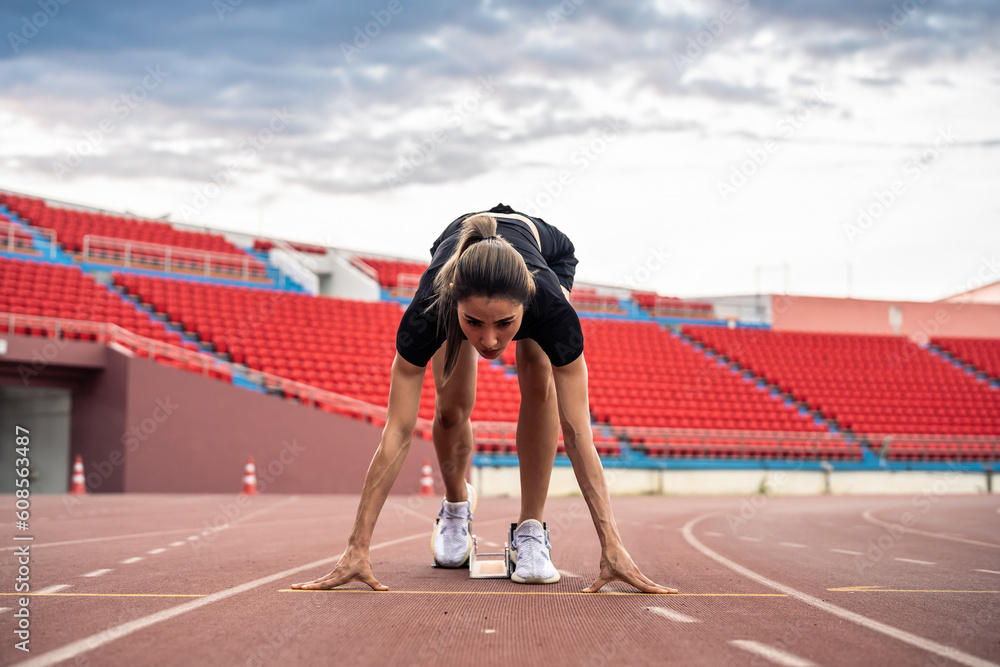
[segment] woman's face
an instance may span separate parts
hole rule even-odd
[[[459,321],[462,330],[481,356],[487,359],[496,359],[502,354],[521,326],[524,309],[522,304],[506,299],[489,299],[483,296],[473,296],[458,302],[457,309]]]

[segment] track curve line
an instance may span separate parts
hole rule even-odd
[[[875,620],[829,603],[796,589],[763,576],[721,555],[704,545],[694,536],[693,529],[698,523],[719,513],[708,513],[688,521],[682,529],[682,533],[686,541],[694,548],[727,568],[763,585],[776,590],[837,617],[903,642],[919,649],[929,652],[970,667],[1000,667],[998,664]]]

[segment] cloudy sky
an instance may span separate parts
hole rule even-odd
[[[167,3],[65,0],[12,0],[0,5],[0,188],[180,222],[422,259],[441,227],[459,214],[503,202],[557,224],[577,243],[580,279],[689,296],[775,292],[931,301],[1000,276],[1000,5],[992,0],[776,0],[620,2],[520,2],[177,0]]]

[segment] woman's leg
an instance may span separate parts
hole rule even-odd
[[[462,502],[468,499],[465,476],[474,443],[470,418],[475,401],[478,353],[469,341],[463,341],[457,364],[452,374],[446,383],[442,380],[445,356],[444,346],[433,356],[432,367],[436,391],[435,411],[432,431],[434,444],[446,492],[446,499],[451,502]]]
[[[555,388],[550,362],[538,344],[529,339],[517,341],[517,359],[516,363],[521,399],[516,437],[521,487],[521,510],[518,525],[531,518],[541,522],[557,448],[559,422]]]

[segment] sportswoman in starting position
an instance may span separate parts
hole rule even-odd
[[[461,567],[473,549],[469,524],[476,502],[475,491],[464,479],[474,443],[470,418],[476,398],[477,356],[496,360],[512,341],[517,339],[516,364],[521,400],[516,436],[521,486],[521,510],[511,546],[515,582],[541,584],[559,581],[542,519],[561,423],[565,447],[597,531],[602,551],[599,576],[584,592],[596,592],[610,581],[621,580],[647,593],[677,593],[644,577],[625,549],[615,523],[601,463],[590,426],[587,373],[580,320],[568,300],[577,262],[573,245],[562,232],[542,220],[517,213],[503,204],[486,212],[463,215],[448,226],[431,248],[432,259],[398,328],[389,395],[386,427],[365,479],[356,519],[346,550],[332,571],[319,579],[291,586],[300,589],[329,589],[357,580],[376,590],[389,590],[373,577],[369,552],[374,526],[409,449],[417,418],[426,363],[431,362],[437,392],[432,437],[447,493],[432,538],[435,562],[442,567]]]

